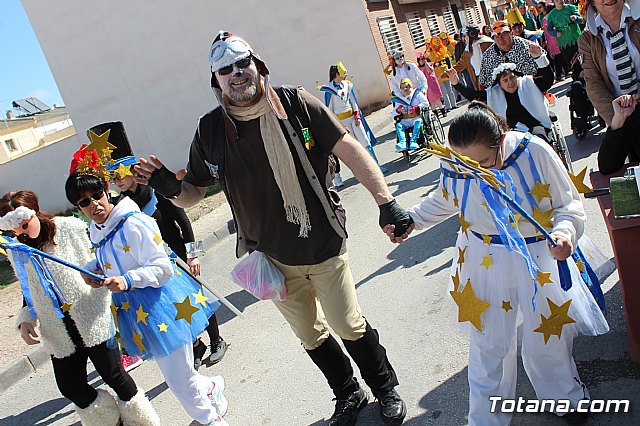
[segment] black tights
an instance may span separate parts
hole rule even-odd
[[[136,395],[137,389],[135,382],[123,368],[120,361],[120,352],[117,347],[109,348],[106,341],[94,347],[87,348],[83,343],[75,324],[71,318],[64,316],[63,321],[71,339],[77,348],[73,354],[64,358],[52,358],[53,369],[57,385],[62,395],[70,400],[80,408],[86,408],[97,398],[97,391],[87,382],[87,360],[90,358],[96,370],[107,385],[113,389],[122,401],[129,401]]]
[[[213,345],[221,339],[220,337],[219,328],[215,311],[210,318],[209,316],[209,322],[205,330],[206,330],[210,340],[210,344]],[[199,345],[199,340],[194,341],[194,348]]]

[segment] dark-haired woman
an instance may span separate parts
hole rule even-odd
[[[110,310],[111,298],[107,288],[90,288],[79,273],[55,262],[45,262],[61,295],[46,292],[32,267],[21,264],[20,256],[14,256],[8,252],[14,268],[26,270],[26,282],[22,282],[25,303],[16,321],[23,339],[30,346],[42,342],[51,357],[56,382],[61,394],[72,401],[83,425],[117,425],[121,419],[125,425],[159,425],[160,421],[146,396],[120,364],[120,353],[114,339],[115,330]],[[55,217],[40,210],[37,195],[28,189],[7,192],[0,200],[0,230],[12,232],[23,243],[78,265],[83,265],[91,259],[90,249],[91,245],[86,234],[86,225],[82,220],[71,217]],[[87,359],[92,361],[93,365],[104,381],[118,395],[118,402],[107,391],[93,388],[87,381]],[[40,336],[35,332],[36,325],[39,329]]]
[[[449,129],[448,140],[453,149],[495,172],[497,178],[505,183],[505,191],[514,199],[522,199],[521,206],[551,233],[558,246],[552,248],[535,228],[510,209],[486,184],[460,172],[443,160],[440,186],[408,211],[418,229],[424,229],[441,222],[454,214],[460,214],[461,229],[457,239],[449,289],[459,322],[470,334],[468,375],[470,390],[469,425],[510,424],[511,414],[500,410],[502,399],[515,399],[517,371],[517,315],[522,312],[522,358],[525,369],[539,400],[569,400],[567,407],[554,406],[556,414],[574,417],[580,413],[565,414],[590,396],[580,379],[572,355],[572,340],[579,333],[593,335],[605,333],[609,329],[603,315],[580,275],[581,264],[571,257],[583,232],[586,218],[580,198],[561,161],[547,143],[537,137],[509,130],[504,121],[484,104],[474,102],[463,114],[455,118]],[[566,260],[572,285],[568,291],[562,289],[557,260]],[[385,231],[391,238],[393,229],[389,225]]]
[[[487,101],[489,106],[505,119],[510,128],[524,132],[530,132],[547,139],[552,125],[549,117],[548,102],[544,94],[554,84],[554,75],[548,59],[539,45],[533,43],[530,47],[530,54],[535,58],[539,68],[539,74],[535,76],[523,75],[516,71],[517,65],[512,63],[504,63],[496,67],[493,71],[493,85],[484,91],[467,87],[459,83],[459,78],[454,69],[449,72],[452,84],[466,99]]]
[[[175,269],[164,249],[158,226],[152,218],[141,212],[135,202],[125,196],[115,207],[110,203],[106,193],[106,183],[100,178],[92,175],[73,172],[66,181],[65,190],[68,201],[77,206],[92,222],[89,229],[89,237],[94,250],[95,259],[85,265],[86,269],[104,274],[107,278],[101,283],[88,277],[87,281],[90,285],[107,287],[111,291],[121,341],[130,355],[153,357],[161,371],[167,384],[188,414],[200,424],[223,426],[227,424],[222,417],[227,409],[227,401],[223,394],[224,380],[221,376],[205,377],[196,372],[193,365],[193,342],[206,326],[213,307],[207,301],[200,286],[187,274]]]

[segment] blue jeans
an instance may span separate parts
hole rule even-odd
[[[419,118],[413,124],[411,138],[407,149],[407,145],[405,132],[408,126],[405,125],[400,122],[396,123],[396,133],[398,137],[398,142],[396,145],[396,152],[400,152],[408,149],[410,150],[414,150],[418,149],[417,141],[420,135],[422,122]]]

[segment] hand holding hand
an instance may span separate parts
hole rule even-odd
[[[553,234],[552,235],[558,246],[552,247],[549,243],[550,250],[553,257],[558,260],[565,260],[570,257],[573,252],[573,247],[571,241],[564,237],[564,236]]]
[[[149,185],[161,195],[168,197],[173,197],[179,195],[181,188],[181,181],[187,173],[187,169],[182,169],[175,174],[166,168],[160,160],[155,155],[150,155],[148,162],[145,158],[140,158],[140,165],[136,165],[134,169],[139,176],[135,178],[136,183],[145,185]]]
[[[103,283],[103,286],[106,286],[110,291],[114,293],[118,293],[126,290],[127,286],[125,281],[122,276],[116,276],[112,277],[107,277]]]
[[[186,262],[190,269],[190,271],[193,276],[199,276],[200,274],[200,263],[198,258],[194,258],[188,258]]]
[[[392,243],[400,244],[404,242],[408,238],[410,233],[414,230],[416,224],[411,224],[407,229],[405,233],[398,237],[394,236],[395,225],[387,225],[383,228],[383,232],[387,235]]]
[[[39,337],[35,330],[35,328],[32,323],[28,322],[22,322],[19,327],[21,336],[24,341],[29,345],[35,345],[41,342],[35,338]]]
[[[409,234],[413,229],[414,222],[406,210],[400,207],[396,200],[393,200],[385,204],[379,205],[380,214],[379,219],[379,225],[386,233],[385,228],[389,225],[393,226],[392,232],[395,237],[402,237],[402,239],[407,238]]]
[[[539,58],[542,54],[542,47],[536,43],[530,43],[529,46],[529,54],[535,59]]]

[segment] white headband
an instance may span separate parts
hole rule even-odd
[[[9,212],[5,215],[0,218],[0,229],[5,231],[12,230],[18,228],[23,221],[31,219],[36,213],[35,211],[27,207],[24,206],[20,206],[14,210]]]
[[[493,70],[492,75],[492,80],[495,84],[498,76],[505,71],[508,70],[514,71],[517,67],[517,65],[513,63],[503,63],[498,66]]]
[[[216,72],[223,68],[232,65],[236,62],[248,57],[254,52],[248,43],[239,37],[235,36],[225,36],[226,32],[221,30],[216,38],[213,42],[210,49],[209,60],[211,64],[211,71]]]

